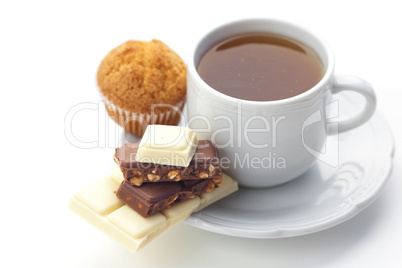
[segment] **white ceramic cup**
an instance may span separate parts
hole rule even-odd
[[[198,139],[209,139],[217,145],[221,159],[221,165],[224,171],[237,180],[240,185],[255,188],[268,187],[284,183],[296,178],[308,170],[320,154],[328,135],[349,130],[362,124],[370,118],[375,111],[376,99],[372,87],[362,79],[351,76],[334,76],[334,58],[327,44],[308,31],[296,25],[281,21],[269,19],[250,19],[233,22],[212,30],[199,41],[188,63],[187,94],[188,125],[197,133]],[[197,67],[205,52],[218,42],[233,36],[252,32],[265,32],[274,33],[290,37],[314,49],[320,58],[325,68],[325,73],[322,79],[314,87],[299,95],[285,99],[273,101],[254,101],[238,99],[224,94],[217,91],[204,82],[197,72]],[[330,115],[332,95],[343,91],[353,91],[362,95],[366,100],[364,107],[348,117],[331,121]]]

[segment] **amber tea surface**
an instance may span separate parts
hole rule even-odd
[[[198,66],[197,70],[201,78],[210,86],[216,90],[224,94],[241,99],[257,101],[271,101],[289,98],[300,94],[310,89],[320,81],[324,74],[324,67],[319,57],[313,49],[295,40],[280,35],[264,33],[250,33],[250,34],[235,36],[231,38],[223,40],[208,50],[202,58]]]

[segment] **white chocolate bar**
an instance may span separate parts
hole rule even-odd
[[[151,241],[160,234],[176,224],[190,216],[193,212],[198,211],[218,200],[234,192],[238,189],[237,183],[224,173],[221,186],[208,193],[204,193],[198,197],[182,202],[153,215],[145,218],[141,216],[117,198],[115,193],[124,177],[119,170],[115,170],[108,178],[103,178],[93,182],[76,193],[71,199],[69,204],[69,208],[83,218],[100,230],[114,239],[119,242],[132,252],[136,252]]]
[[[190,128],[186,127],[159,125],[148,125],[148,126],[141,140],[136,156],[136,162],[152,163],[164,165],[179,166],[187,167],[194,155],[198,142],[197,136]]]

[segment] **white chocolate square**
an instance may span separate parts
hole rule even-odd
[[[197,195],[196,197],[174,205],[174,206],[165,209],[160,212],[162,214],[168,219],[168,223],[169,227],[171,227],[181,221],[187,218],[196,210],[197,210],[200,204],[200,199]]]
[[[145,218],[140,215],[135,211],[126,205],[109,214],[108,218],[112,223],[132,237],[137,238],[141,238],[166,224],[166,218],[162,214],[158,213]]]
[[[195,212],[199,211],[222,198],[223,198],[232,193],[238,190],[238,186],[237,182],[232,179],[227,175],[225,173],[221,173],[223,174],[223,178],[220,187],[215,188],[214,190],[210,192],[206,192],[200,195],[200,204],[198,208],[197,208]]]
[[[164,165],[181,166],[185,167],[188,166],[195,152],[198,142],[197,136],[190,128],[186,127],[159,125],[148,125],[140,143],[136,156],[136,162],[152,163]]]
[[[107,214],[111,212],[124,205],[124,203],[116,196],[116,192],[120,184],[117,184],[108,178],[103,178],[92,183],[88,185],[76,193],[74,197],[90,208],[97,213],[103,215]]]
[[[161,211],[162,214],[166,216],[166,218],[170,219],[175,218],[182,215],[183,214],[188,214],[188,216],[199,206],[200,202],[200,200],[198,196],[196,196],[196,197],[174,205],[174,206],[165,209]]]

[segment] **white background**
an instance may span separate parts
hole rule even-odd
[[[401,152],[398,147],[402,138],[401,116],[402,64],[401,10],[396,1],[285,1],[243,1],[238,3],[218,1],[99,1],[90,3],[82,1],[50,2],[39,1],[2,1],[0,5],[0,20],[1,164],[0,223],[1,267],[136,267],[393,267],[401,267],[402,261],[402,185]],[[132,254],[120,245],[94,228],[67,209],[69,197],[79,188],[108,173],[115,167],[112,157],[114,150],[113,135],[98,126],[97,113],[91,110],[77,114],[71,127],[79,140],[91,141],[106,137],[113,141],[99,140],[97,148],[87,149],[77,148],[65,137],[64,120],[70,109],[80,103],[98,104],[99,98],[95,85],[95,73],[102,58],[114,47],[130,39],[144,40],[159,39],[165,42],[187,61],[194,45],[203,33],[225,22],[249,17],[272,17],[291,21],[313,30],[330,43],[337,61],[336,74],[355,74],[366,79],[375,87],[378,99],[378,109],[391,125],[397,145],[393,171],[389,182],[382,194],[372,205],[351,220],[328,230],[300,237],[269,240],[257,240],[231,237],[207,232],[182,223],[173,228],[136,254]]]

